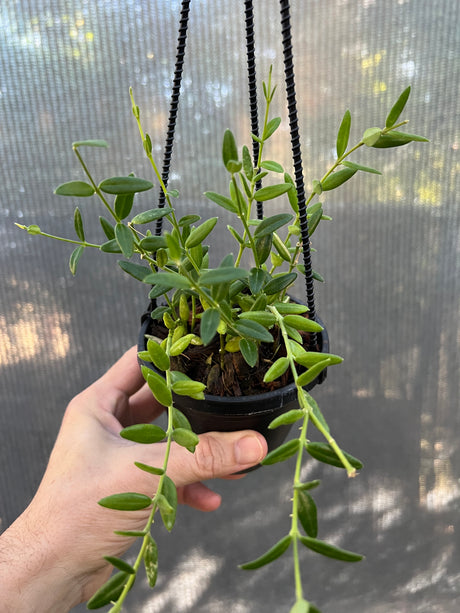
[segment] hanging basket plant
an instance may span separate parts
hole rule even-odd
[[[269,465],[295,457],[290,525],[286,535],[261,556],[240,567],[249,570],[268,564],[290,550],[294,554],[295,602],[290,613],[313,613],[319,610],[304,597],[300,569],[300,549],[306,548],[323,555],[349,562],[361,561],[362,556],[318,539],[317,508],[310,493],[319,481],[302,482],[301,467],[307,457],[342,469],[352,478],[363,464],[341,448],[310,391],[325,378],[326,369],[341,363],[342,358],[329,352],[329,336],[314,311],[313,280],[321,277],[311,269],[310,242],[319,223],[330,218],[324,213],[324,195],[361,173],[381,174],[351,158],[359,149],[395,147],[427,139],[398,130],[407,122],[399,119],[408,99],[410,87],[403,92],[389,112],[383,127],[366,129],[356,143],[350,146],[351,114],[346,110],[337,134],[336,160],[320,179],[311,181],[311,192],[305,195],[297,142],[294,100],[288,100],[294,156],[295,179],[267,153],[269,141],[280,125],[280,118],[270,116],[275,89],[270,75],[263,85],[265,112],[260,131],[254,125],[249,141],[254,147],[238,146],[230,129],[225,132],[222,144],[222,169],[229,178],[229,192],[222,194],[206,186],[205,196],[215,207],[216,215],[204,220],[197,214],[181,216],[179,193],[167,187],[167,172],[160,172],[153,156],[152,139],[142,126],[141,115],[131,90],[132,109],[144,150],[162,194],[158,207],[138,212],[134,196],[155,186],[150,180],[129,175],[96,180],[80,153],[87,147],[107,147],[103,140],[73,142],[73,149],[87,177],[62,184],[54,192],[65,197],[94,197],[102,204],[106,217],[100,217],[103,241],[89,242],[78,206],[74,212],[75,239],[57,237],[41,230],[37,225],[16,224],[30,234],[54,238],[74,245],[69,267],[74,275],[81,256],[88,248],[119,255],[118,266],[147,289],[151,302],[142,324],[139,341],[139,359],[143,375],[156,400],[167,409],[168,422],[165,430],[154,424],[139,424],[123,429],[120,436],[140,444],[177,443],[193,452],[199,441],[197,434],[210,430],[258,429],[269,439],[269,452],[261,464]],[[144,528],[136,534],[143,543],[134,566],[119,559],[109,559],[118,572],[88,601],[91,610],[112,603],[112,611],[120,611],[142,561],[152,586],[156,582],[157,557],[152,528],[157,509],[168,531],[172,529],[176,517],[177,493],[168,473],[167,457],[163,466],[137,466],[161,479],[152,497],[134,493],[115,493],[99,502],[103,507],[127,511],[148,507],[152,510]],[[228,230],[235,241],[235,249],[213,267],[209,244],[212,235]],[[308,290],[305,304],[292,300],[290,293],[299,281]],[[224,230],[219,224],[219,209],[231,213],[235,221]],[[292,56],[285,58],[286,75],[291,80]],[[295,422],[298,435],[286,442],[286,436]],[[290,39],[284,36],[285,49],[290,47]]]

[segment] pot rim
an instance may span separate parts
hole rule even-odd
[[[271,391],[256,394],[239,396],[218,396],[204,393],[204,400],[198,400],[191,398],[174,395],[180,405],[187,398],[187,402],[189,406],[203,412],[210,412],[219,411],[219,407],[227,407],[230,413],[237,414],[238,408],[242,408],[248,405],[262,404],[267,403],[268,405],[266,409],[255,409],[257,413],[269,412],[273,409],[271,405],[274,398],[281,396],[287,400],[282,402],[283,405],[293,399],[297,396],[296,387],[295,383],[292,382],[287,385]],[[150,316],[151,308],[142,317],[138,340],[138,351],[146,350],[146,337],[148,328],[151,320]],[[322,332],[318,333],[318,337],[320,346],[320,352],[329,352],[329,338],[325,325],[317,315],[315,319],[323,328]],[[326,376],[326,369],[319,376],[303,388],[308,391],[325,380]],[[140,360],[141,363],[147,365],[148,363]]]

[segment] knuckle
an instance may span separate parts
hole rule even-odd
[[[225,462],[223,451],[221,446],[215,438],[208,434],[200,436],[200,441],[195,450],[195,463],[197,471],[199,477],[202,478],[216,474],[221,470]]]

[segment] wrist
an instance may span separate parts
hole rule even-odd
[[[0,582],[2,586],[2,609],[7,613],[65,613],[81,602],[82,587],[76,579],[70,575],[44,533],[37,534],[36,530],[30,530],[26,510],[0,537]]]

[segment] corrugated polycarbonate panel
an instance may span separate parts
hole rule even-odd
[[[349,566],[304,552],[303,571],[307,595],[325,613],[428,613],[452,613],[460,608],[458,531],[460,459],[459,402],[459,107],[459,4],[452,0],[292,0],[292,13],[296,82],[305,177],[308,187],[333,162],[337,129],[346,108],[352,112],[352,138],[358,141],[364,128],[381,124],[399,93],[410,83],[413,90],[405,113],[411,120],[409,128],[432,141],[388,151],[361,150],[355,160],[381,170],[384,174],[356,177],[326,200],[325,211],[334,220],[322,224],[313,238],[313,265],[327,280],[316,289],[317,310],[328,329],[332,351],[346,358],[315,394],[341,445],[366,463],[359,477],[349,482],[340,471],[307,462],[302,476],[323,480],[316,497],[320,515],[320,538],[366,554],[364,563]],[[67,402],[106,369],[135,340],[147,293],[115,268],[115,258],[85,252],[75,279],[66,265],[71,248],[21,233],[13,223],[35,224],[54,234],[73,235],[73,201],[52,195],[56,184],[82,177],[70,144],[77,139],[104,138],[111,148],[84,152],[98,180],[110,175],[149,174],[131,112],[128,88],[132,85],[160,165],[168,117],[180,6],[178,0],[2,0],[0,7],[0,379],[0,526],[4,530],[25,507],[39,484]],[[161,555],[159,584],[152,593],[141,578],[126,606],[129,612],[259,613],[263,611],[289,611],[293,601],[293,573],[290,558],[249,575],[235,566],[260,554],[288,531],[288,496],[293,467],[288,463],[259,470],[242,480],[214,483],[225,499],[222,508],[209,517],[183,507],[172,535],[157,529]],[[231,127],[240,143],[250,145],[242,1],[192,0],[182,88],[169,187],[179,189],[181,212],[221,217],[212,245],[217,262],[236,246],[225,228],[231,218],[202,197],[203,191],[225,189],[227,178],[221,171],[221,140],[224,128]],[[284,122],[270,145],[273,158],[291,168],[278,1],[254,0],[258,79],[267,78],[270,64],[279,87],[273,110]],[[87,201],[80,203],[89,238],[99,240],[98,211]],[[140,198],[154,207],[155,194]],[[302,282],[296,292],[303,298]]]

